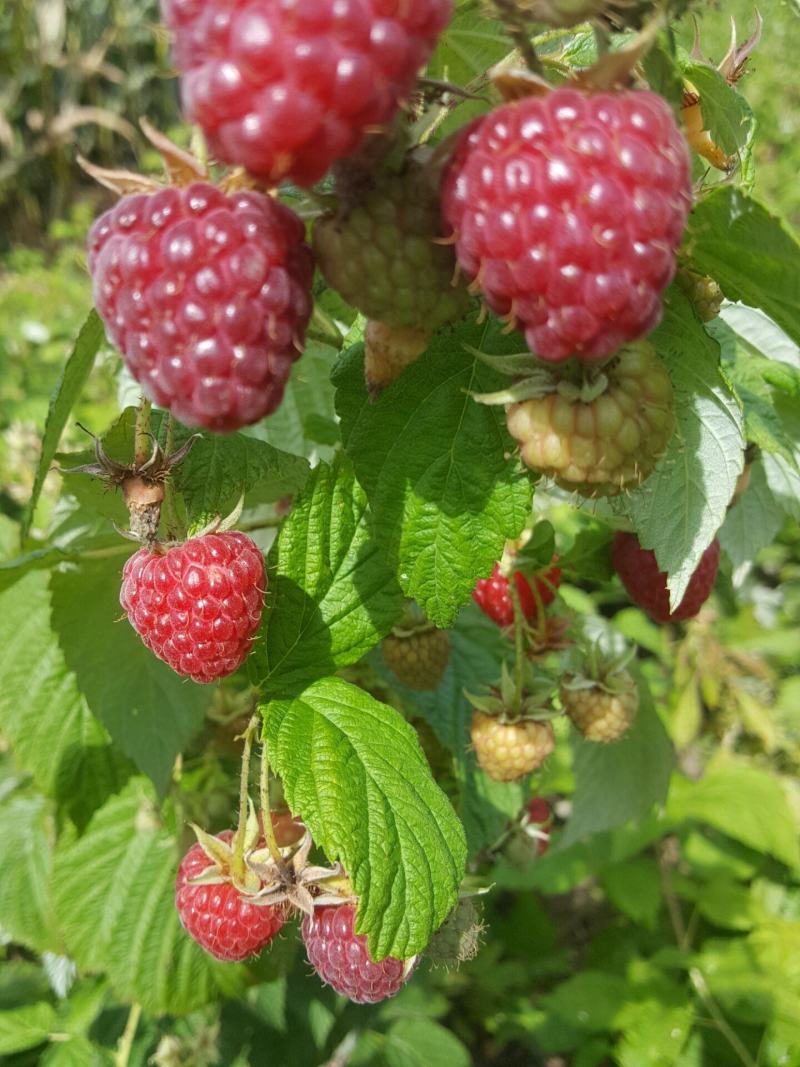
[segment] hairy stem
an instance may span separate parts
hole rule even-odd
[[[250,765],[253,735],[257,729],[260,718],[258,714],[253,714],[244,733],[244,746],[240,777],[239,815],[233,859],[232,870],[235,880],[243,878],[245,871],[244,850],[246,826],[249,812],[249,787]]]
[[[150,435],[151,421],[151,401],[142,395],[137,412],[135,427],[135,441],[134,462],[137,467],[143,465],[149,459],[152,448],[152,443]]]
[[[265,840],[273,860],[279,868],[284,864],[275,835],[274,828],[271,816],[269,794],[269,763],[267,745],[264,740],[261,750],[260,785],[260,802]]]
[[[516,576],[513,572],[509,579],[509,591],[513,606],[514,618],[515,663],[514,678],[515,682],[514,705],[515,712],[519,713],[521,709],[525,667],[525,620],[520,603],[516,580]]]
[[[138,1003],[134,1003],[131,1007],[123,1034],[120,1039],[115,1056],[115,1067],[128,1067],[133,1044],[142,1013],[142,1008]]]
[[[508,33],[525,62],[528,68],[532,73],[543,76],[544,72],[543,67],[532,42],[524,14],[520,12],[513,0],[494,0],[494,4],[498,11],[502,20],[505,24]]]

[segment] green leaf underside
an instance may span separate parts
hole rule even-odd
[[[701,556],[721,526],[744,464],[745,443],[741,410],[719,368],[719,345],[706,333],[694,315],[687,298],[674,287],[668,293],[663,322],[650,338],[669,369],[675,391],[676,430],[664,458],[639,491],[631,494],[625,503],[642,546],[654,549],[660,569],[668,574],[672,607],[679,605]]]
[[[144,779],[136,779],[98,811],[81,839],[60,846],[55,857],[54,884],[55,911],[70,954],[84,971],[105,970],[118,998],[139,1002],[146,1012],[180,1014],[192,1011],[219,996],[236,996],[244,988],[242,967],[216,963],[193,942],[181,928],[174,902],[174,887],[178,858],[174,840],[159,826],[154,791]]]
[[[525,346],[518,336],[503,336],[497,323],[480,327],[471,319],[437,335],[427,352],[373,403],[369,402],[363,380],[363,347],[355,345],[343,359],[334,375],[344,445],[369,500],[375,534],[406,595],[415,598],[431,620],[441,627],[450,626],[460,606],[468,601],[477,576],[489,573],[508,539],[519,535],[530,513],[532,487],[513,451],[502,410],[477,404],[469,393],[495,391],[504,384],[502,377],[467,352],[466,345],[495,354],[511,354]]]
[[[37,797],[13,797],[0,806],[0,915],[4,932],[13,939],[40,952],[46,950],[57,951],[60,945],[52,921],[52,910],[49,894],[54,827],[48,813],[46,799]]]
[[[162,790],[167,786],[175,758],[200,727],[212,691],[179,676],[147,649],[122,612],[119,602],[122,565],[118,558],[92,560],[51,575],[52,621],[64,658],[93,714],[104,724],[117,746]]]
[[[800,343],[800,244],[783,221],[769,212],[763,205],[729,184],[715,189],[699,201],[690,217],[687,235],[688,246],[695,269],[714,278],[729,299],[762,309],[796,342]]]
[[[518,815],[524,803],[525,789],[524,783],[499,783],[492,780],[479,769],[471,746],[470,733],[472,708],[464,692],[480,692],[485,685],[499,679],[503,657],[509,653],[508,642],[496,625],[482,615],[477,607],[471,605],[460,613],[450,633],[451,655],[445,674],[439,686],[431,692],[413,691],[402,686],[377,652],[373,658],[375,669],[387,683],[402,696],[404,707],[415,711],[429,723],[440,743],[452,754],[459,786],[458,813],[464,825],[470,856],[498,839],[510,819]]]
[[[620,741],[606,745],[575,739],[575,755],[574,759],[575,791],[572,814],[559,843],[562,848],[588,835],[622,826],[643,818],[657,805],[666,801],[674,759],[672,746],[657,712],[644,678],[637,676],[640,698],[639,712],[632,728]]]
[[[773,494],[767,482],[763,461],[759,459],[753,465],[747,490],[735,506],[729,512],[719,534],[722,547],[731,560],[735,569],[754,560],[760,550],[771,543],[783,525],[785,514],[783,507]]]
[[[265,615],[265,626],[255,648],[251,669],[267,696],[288,698],[301,692],[308,684],[360,659],[391,629],[402,613],[403,595],[370,535],[366,497],[354,477],[350,462],[340,453],[331,466],[322,463],[311,473],[304,493],[285,523],[269,557],[270,586]]]
[[[289,807],[305,821],[314,838],[331,860],[340,858],[360,899],[357,921],[357,931],[367,933],[370,953],[378,960],[388,955],[408,958],[424,949],[433,933],[455,905],[467,855],[463,830],[445,795],[433,779],[414,730],[395,711],[339,678],[328,678],[311,685],[299,698],[263,705],[264,733],[273,767],[282,778]]]
[[[105,337],[103,324],[96,312],[92,310],[84,324],[68,359],[50,403],[42,444],[42,448],[33,488],[22,526],[21,537],[23,543],[27,536],[45,479],[57,450],[58,444],[71,412],[80,395],[92,369],[98,352]]]
[[[51,624],[51,598],[48,573],[32,570],[0,594],[0,729],[13,745],[16,759],[32,774],[37,787],[64,807],[80,825],[86,822],[94,810],[125,783],[132,769],[127,760],[110,745],[107,732],[92,714],[67,664]]]

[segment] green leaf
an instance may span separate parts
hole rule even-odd
[[[46,1003],[38,1003],[13,1010],[0,1012],[0,1054],[7,1055],[36,1047],[46,1041],[56,1022],[56,1013],[52,1006]]]
[[[86,1037],[78,1035],[70,1035],[67,1040],[61,1040],[56,1043],[51,1044],[41,1058],[41,1067],[114,1067],[115,1061],[113,1054],[108,1050],[101,1048],[94,1044]]]
[[[356,482],[350,462],[339,453],[332,466],[322,463],[312,472],[303,495],[284,524],[269,557],[270,588],[265,615],[265,626],[255,648],[251,670],[268,696],[287,697],[300,693],[310,683],[358,660],[388,632],[403,612],[402,593],[370,536],[366,495]]]
[[[184,500],[190,524],[198,527],[218,516],[224,518],[231,513],[243,496],[245,507],[274,502],[301,489],[308,474],[308,463],[302,458],[280,450],[267,443],[239,433],[229,435],[205,434],[197,441],[183,463],[175,470],[174,483]],[[178,445],[187,433],[175,437]]]
[[[734,565],[734,579],[739,568],[749,569],[748,565],[752,563],[760,550],[771,543],[781,528],[785,517],[783,507],[773,494],[767,482],[764,464],[760,458],[752,466],[748,488],[738,502],[729,512],[719,533],[722,547]]]
[[[674,385],[677,428],[664,459],[639,491],[631,494],[626,505],[642,545],[655,551],[660,568],[668,574],[672,607],[680,602],[701,557],[721,526],[744,464],[745,442],[740,408],[719,368],[719,348],[698,323],[685,296],[673,286],[667,300],[663,322],[650,338],[668,367]]]
[[[639,712],[632,728],[620,741],[607,745],[592,743],[579,738],[574,741],[575,792],[571,817],[559,842],[562,848],[588,835],[615,828],[643,818],[656,804],[663,803],[667,795],[674,758],[672,746],[656,710],[645,680],[640,674],[637,678],[640,696]]]
[[[38,788],[56,800],[82,826],[100,804],[125,782],[133,768],[111,745],[105,728],[94,718],[67,666],[51,624],[51,597],[48,573],[33,570],[0,594],[0,647],[4,651],[0,663],[0,728],[13,747],[16,760],[31,773]]]
[[[44,798],[38,797],[13,797],[0,806],[0,869],[3,873],[0,883],[0,923],[5,933],[18,942],[40,951],[59,949],[59,941],[52,922],[52,908],[50,902],[50,876],[55,829]]]
[[[388,1067],[470,1067],[472,1060],[466,1047],[453,1033],[435,1021],[417,1017],[400,1019],[389,1028],[383,1050]]]
[[[650,857],[634,857],[622,863],[609,866],[601,873],[601,883],[612,904],[635,922],[643,925],[650,929],[654,929],[662,901],[662,889],[660,873],[657,862]]]
[[[23,543],[27,537],[45,479],[57,450],[58,444],[71,412],[82,391],[92,369],[97,354],[105,336],[103,324],[96,312],[92,310],[82,328],[50,402],[39,461],[30,500],[27,506],[21,529],[21,539]]]
[[[432,728],[439,742],[452,754],[458,786],[457,811],[464,825],[470,855],[496,841],[510,820],[518,815],[524,802],[525,790],[522,783],[497,783],[479,770],[470,739],[472,708],[464,692],[477,692],[487,683],[499,679],[502,659],[510,653],[507,639],[473,604],[460,613],[450,633],[451,655],[445,674],[439,686],[431,692],[412,691],[401,685],[377,652],[372,659],[376,671],[402,698],[403,707],[420,715]]]
[[[704,63],[689,61],[681,65],[684,76],[694,85],[700,97],[704,128],[708,131],[713,142],[729,156],[741,153],[751,144],[755,128],[755,119],[746,98],[728,83],[727,79],[715,68]]]
[[[274,414],[243,431],[246,436],[264,441],[286,452],[314,459],[329,459],[332,453],[331,444],[339,437],[331,438],[336,428],[333,387],[330,381],[330,371],[339,352],[334,347],[311,340],[307,344],[302,358],[295,363],[281,405]]]
[[[53,889],[55,909],[70,954],[83,971],[105,971],[118,998],[140,1003],[146,1012],[178,1014],[189,1012],[221,995],[235,995],[242,990],[244,974],[242,967],[216,963],[195,944],[181,928],[174,903],[174,885],[178,859],[175,841],[161,827],[152,789],[144,779],[135,779],[95,815],[81,839],[59,845],[55,858]]]
[[[485,82],[487,70],[502,59],[511,49],[512,45],[501,22],[467,7],[463,7],[455,12],[448,27],[440,37],[438,46],[429,64],[427,72],[429,78],[444,80],[463,86],[478,86]],[[463,123],[466,109],[459,106],[457,113],[459,125]]]
[[[694,269],[715,279],[728,299],[760,308],[796,342],[800,343],[800,245],[785,223],[766,209],[760,202],[749,197],[731,184],[713,190],[696,204],[689,221],[687,240]]]
[[[180,677],[146,648],[122,612],[119,603],[122,562],[117,558],[90,560],[51,575],[52,620],[64,658],[93,714],[105,725],[119,749],[153,780],[160,791],[166,787],[176,757],[199,728],[212,691]]]
[[[502,410],[477,403],[469,393],[492,392],[505,384],[503,379],[466,350],[466,345],[500,354],[520,351],[520,338],[503,336],[497,323],[480,327],[471,319],[453,330],[440,331],[428,351],[373,403],[369,402],[363,380],[363,347],[358,345],[345,356],[334,375],[344,443],[370,504],[375,535],[407,596],[415,598],[431,620],[441,627],[450,626],[460,606],[469,599],[477,577],[489,574],[507,539],[519,536],[531,511],[531,485],[512,449]]]
[[[795,870],[800,866],[800,846],[798,842],[798,822],[790,807],[782,784],[775,775],[750,765],[743,760],[732,756],[719,756],[708,766],[704,778],[693,782],[678,777],[674,782],[667,811],[670,819],[676,823],[696,821],[710,825],[738,841],[760,852],[769,854]]]
[[[631,996],[631,990],[628,982],[617,975],[591,970],[586,970],[561,983],[557,988],[542,999],[542,1004],[545,1009],[579,1031],[598,1033],[614,1030],[616,1016]]]
[[[614,1052],[614,1062],[620,1067],[675,1067],[677,1060],[692,1031],[694,1016],[692,1005],[684,1003],[665,1003],[661,997],[654,997],[646,1000],[628,1003],[619,1014],[618,1025],[623,1031],[623,1035]],[[682,994],[678,989],[677,994],[683,999]]]
[[[795,520],[800,521],[800,474],[796,463],[789,463],[782,456],[765,454],[762,459],[766,480],[770,490],[785,512]]]
[[[356,929],[368,935],[370,952],[377,960],[391,954],[405,959],[421,951],[455,904],[467,856],[463,830],[448,801],[432,777],[414,730],[392,709],[338,678],[329,678],[314,684],[294,701],[276,701],[263,706],[264,728],[271,762],[282,779],[290,809],[301,816],[330,859],[341,859],[360,899]]]

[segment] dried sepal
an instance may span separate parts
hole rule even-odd
[[[161,191],[165,186],[155,179],[129,171],[104,168],[95,165],[79,154],[76,161],[84,171],[99,184],[121,197],[126,195],[139,194],[151,194]]]
[[[338,862],[331,869],[308,864],[308,859],[313,843],[310,833],[306,832],[299,845],[280,850],[282,862],[278,864],[268,849],[258,849],[245,857],[246,867],[260,880],[261,888],[254,896],[253,903],[263,906],[287,905],[308,915],[313,914],[315,903],[343,903],[345,898],[334,892],[335,899],[331,901],[332,887],[339,884],[344,872]]]
[[[168,137],[160,132],[145,118],[140,118],[140,126],[146,138],[163,159],[166,171],[171,185],[182,187],[189,186],[195,182],[208,180],[208,170],[195,156],[174,144]]]

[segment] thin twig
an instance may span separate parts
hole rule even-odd
[[[235,879],[241,879],[244,875],[245,868],[244,859],[244,850],[246,826],[249,813],[249,781],[253,734],[256,730],[259,719],[258,714],[253,714],[244,733],[244,746],[240,776],[239,815],[232,866]]]
[[[267,745],[264,740],[261,751],[260,786],[260,799],[264,836],[272,858],[279,868],[284,864],[275,835],[274,828],[271,816],[269,796],[269,763]]]
[[[716,1002],[703,974],[697,966],[691,966],[688,970],[689,979],[695,991],[714,1022],[718,1031],[725,1039],[736,1054],[744,1067],[758,1067],[745,1046],[730,1025]],[[690,947],[690,939],[676,895],[673,889],[667,859],[663,850],[659,850],[659,865],[663,892],[674,934],[679,947],[683,951],[688,951]]]
[[[531,72],[543,76],[544,70],[533,43],[523,15],[517,8],[513,0],[494,0],[494,5],[498,10],[510,36]]]
[[[142,1012],[142,1008],[138,1003],[134,1003],[131,1007],[124,1031],[120,1039],[115,1056],[115,1067],[128,1067],[133,1044],[138,1027]]]
[[[516,581],[516,575],[512,574],[508,585],[514,612],[515,666],[515,685],[514,708],[516,713],[520,712],[524,683],[525,655],[525,621],[520,602]]]

